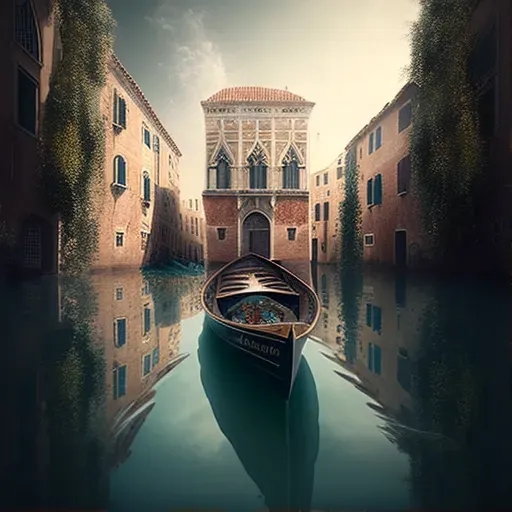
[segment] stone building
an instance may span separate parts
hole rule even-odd
[[[201,201],[198,197],[186,200],[181,200],[180,217],[181,243],[179,256],[184,259],[194,262],[204,262],[204,235],[205,231],[204,224],[204,214],[201,206]]]
[[[312,240],[311,257],[312,261],[322,263],[331,263],[339,261],[341,252],[340,208],[344,195],[344,154],[340,154],[327,168],[312,174],[310,180],[311,234]]]
[[[57,217],[51,214],[38,183],[38,142],[50,79],[55,62],[55,27],[51,14],[52,1],[48,0],[10,0],[0,2],[0,32],[2,39],[0,46],[0,135],[2,142],[2,158],[0,162],[0,268],[41,273],[51,273],[56,271],[58,258],[57,243]]]
[[[428,258],[427,241],[422,232],[419,204],[413,193],[414,184],[411,178],[411,164],[409,152],[409,138],[412,122],[413,103],[417,89],[415,85],[409,83],[403,87],[391,102],[361,130],[347,146],[346,151],[355,151],[359,172],[359,197],[362,208],[363,254],[365,262],[402,267],[418,267],[424,264]]]
[[[116,57],[112,56],[108,66],[107,84],[102,93],[101,104],[106,126],[106,153],[103,196],[101,201],[98,257],[94,264],[94,268],[138,267],[163,261],[178,254],[180,246],[179,209],[179,160],[181,153],[176,144],[164,127],[139,87]]]
[[[227,262],[245,253],[255,252],[276,260],[309,260],[309,252],[308,131],[308,122],[314,104],[289,91],[257,87],[235,87],[222,90],[201,103],[205,115],[206,135],[206,179],[203,197],[206,225],[206,259],[211,264]]]

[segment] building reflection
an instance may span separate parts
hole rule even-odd
[[[510,408],[511,403],[510,311],[511,303],[507,290],[490,284],[429,279],[411,275],[381,273],[366,271],[362,277],[362,290],[344,296],[353,297],[357,304],[342,304],[342,284],[336,265],[319,265],[314,268],[313,280],[322,304],[322,314],[313,337],[329,346],[331,353],[323,353],[340,366],[334,371],[369,397],[368,405],[383,420],[382,433],[410,456],[412,491],[418,506],[426,508],[467,508],[498,507],[510,502],[511,496],[507,480],[510,473],[512,446],[507,430],[512,427]],[[357,312],[357,329],[353,336],[345,327],[350,320],[345,312]]]

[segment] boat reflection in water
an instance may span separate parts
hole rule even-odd
[[[291,396],[287,401],[276,389],[276,384],[272,376],[244,364],[206,324],[199,339],[198,354],[201,382],[219,427],[233,447],[246,471],[264,496],[268,509],[309,510],[311,506],[315,464],[319,446],[319,409],[316,385],[306,358],[302,359]]]

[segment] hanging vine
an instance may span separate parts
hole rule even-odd
[[[410,77],[419,87],[417,104],[415,108],[411,139],[411,155],[413,175],[418,186],[424,227],[432,242],[433,255],[436,260],[445,264],[460,263],[460,250],[464,247],[467,255],[468,244],[473,244],[477,238],[475,232],[478,190],[482,167],[482,153],[475,96],[468,72],[468,60],[471,48],[470,21],[474,0],[421,0],[421,10],[419,18],[413,26]]]
[[[115,24],[110,11],[104,0],[57,0],[55,7],[56,22],[59,27],[63,53],[52,76],[43,119],[41,148],[42,158],[42,175],[46,193],[52,209],[61,216],[61,262],[63,272],[76,273],[85,270],[95,254],[98,244],[98,229],[94,206],[100,191],[105,151],[105,134],[100,104],[101,92],[106,83],[107,63],[113,48],[113,33]]]

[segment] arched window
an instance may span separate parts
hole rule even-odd
[[[149,173],[148,171],[144,171],[143,174],[143,197],[144,201],[148,201],[148,203],[151,199],[151,185]]]
[[[230,182],[230,178],[231,172],[229,163],[229,159],[222,147],[217,155],[216,176],[216,188],[221,189],[229,189],[231,185]]]
[[[31,55],[37,60],[40,61],[40,50],[39,37],[36,20],[30,0],[16,0],[15,7],[15,34],[17,42]]]
[[[249,185],[250,189],[267,189],[267,158],[259,143],[248,158],[248,160],[250,167],[250,181]]]
[[[300,189],[299,176],[299,168],[298,157],[292,146],[290,146],[283,160],[283,189]]]
[[[126,162],[122,156],[118,155],[114,159],[114,183],[126,187],[127,183],[126,180]]]

